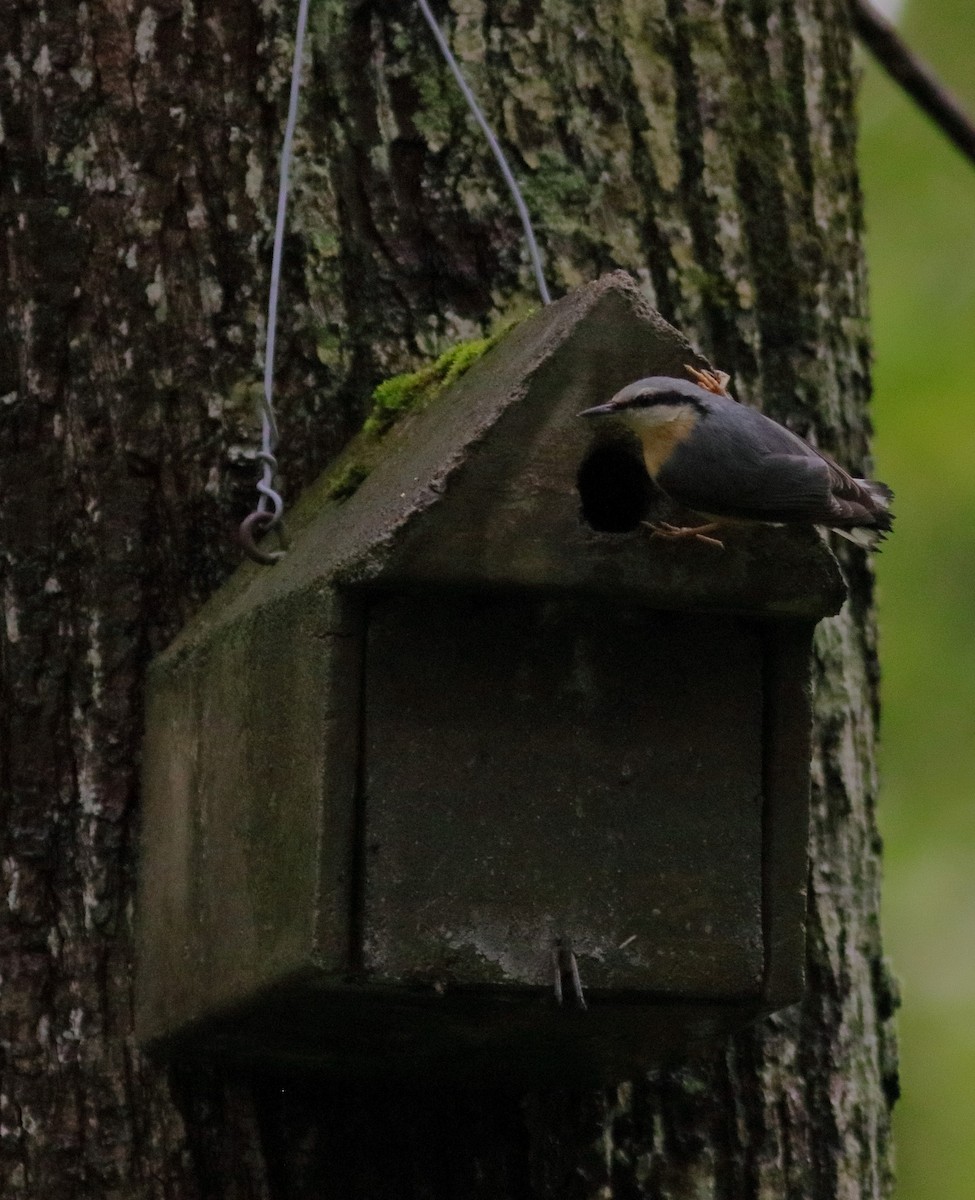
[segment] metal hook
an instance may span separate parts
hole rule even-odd
[[[255,510],[242,521],[238,533],[238,539],[246,555],[254,561],[264,565],[273,565],[284,556],[287,540],[283,524],[280,519],[280,509],[276,512]],[[268,533],[274,528],[278,528],[278,535],[283,549],[275,551],[265,551],[259,548],[255,542],[255,534],[259,536]]]

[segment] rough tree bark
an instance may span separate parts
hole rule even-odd
[[[274,187],[295,10],[274,0],[8,0],[0,24],[0,191],[4,238],[0,340],[0,727],[4,920],[0,934],[0,1192],[11,1199],[289,1197],[718,1197],[820,1200],[887,1195],[890,1187],[888,1110],[897,1086],[889,1021],[893,1002],[878,935],[878,840],[873,821],[876,678],[870,573],[856,550],[845,556],[852,600],[820,633],[806,1003],[736,1037],[718,1058],[589,1095],[446,1096],[419,1080],[412,1094],[178,1070],[141,1058],[131,1041],[131,927],[144,666],[237,561],[229,533],[252,501],[254,418]],[[738,392],[858,468],[867,454],[868,348],[848,15],[840,0],[453,0],[437,10],[523,177],[558,292],[616,265],[634,271],[662,312],[733,376]],[[371,385],[533,298],[517,218],[412,5],[403,0],[316,0],[287,253],[279,392],[288,490],[310,480],[361,420]]]

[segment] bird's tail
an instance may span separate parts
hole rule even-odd
[[[850,542],[868,551],[872,551],[878,548],[879,544],[885,539],[888,530],[875,527],[868,527],[842,528],[833,526],[832,531]]]
[[[832,526],[833,531],[860,547],[869,551],[876,550],[892,527],[894,517],[890,510],[894,495],[891,489],[885,484],[876,481],[856,478],[855,482],[869,499],[869,524],[859,524],[854,527],[842,527]]]
[[[856,479],[855,481],[861,488],[867,492],[876,507],[878,516],[885,514],[893,520],[889,510],[895,494],[886,484],[872,480]]]

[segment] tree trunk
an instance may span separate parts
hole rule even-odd
[[[253,504],[255,417],[276,174],[295,13],[271,0],[156,0],[150,7],[113,0],[9,2],[1,23],[0,191],[5,242],[0,339],[0,667],[3,926],[0,932],[0,1191],[11,1200],[365,1197],[596,1197],[873,1198],[889,1193],[889,1108],[896,1090],[889,982],[878,937],[878,839],[874,824],[876,679],[870,572],[858,550],[844,556],[852,599],[819,633],[806,1002],[736,1037],[714,1060],[665,1070],[597,1094],[447,1095],[425,1083],[376,1091],[167,1066],[140,1056],[131,1037],[131,944],[143,676],[147,662],[237,562],[230,531]],[[867,452],[868,351],[860,203],[855,164],[850,32],[844,0],[453,0],[438,11],[524,182],[556,294],[617,265],[632,271],[661,311],[728,372],[741,399],[760,405],[859,470]],[[296,155],[296,186],[286,253],[278,390],[284,474],[292,497],[358,427],[373,384],[535,299],[516,214],[413,5],[405,0],[317,0]]]

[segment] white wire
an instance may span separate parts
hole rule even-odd
[[[279,186],[270,278],[261,411],[262,415],[261,449],[258,458],[262,465],[257,513],[270,515],[263,529],[277,524],[283,511],[283,499],[274,487],[276,464],[274,453],[278,443],[278,430],[273,403],[273,389],[278,305],[283,247],[289,191],[293,141],[297,118],[304,44],[310,0],[300,0],[286,125],[280,160]],[[486,138],[512,196],[521,220],[540,296],[544,304],[549,304],[551,299],[544,275],[540,252],[526,204],[502,149],[486,119],[426,1],[418,0],[420,9],[474,117]]]
[[[543,303],[548,305],[551,299],[545,278],[539,249],[535,236],[530,216],[517,182],[509,166],[502,149],[486,119],[455,58],[426,0],[417,0],[420,9],[435,38],[440,49],[450,68],[471,111],[487,140],[513,198],[522,223],[538,288]]]
[[[262,415],[262,460],[264,464],[258,509],[267,512],[269,503],[273,503],[276,517],[280,515],[283,502],[272,486],[274,470],[273,452],[278,443],[278,431],[273,404],[273,387],[277,316],[284,234],[289,193],[293,138],[296,126],[304,43],[310,0],[300,0],[291,81],[288,113],[280,160],[280,174],[269,293],[265,355]]]

